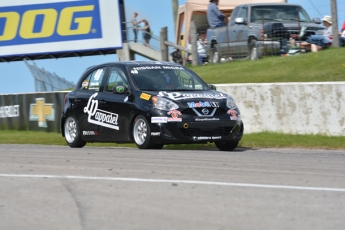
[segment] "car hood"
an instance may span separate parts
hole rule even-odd
[[[311,22],[300,22],[299,25],[297,21],[265,21],[265,24],[278,23],[282,23],[285,28],[297,29],[300,27],[305,26],[305,27],[319,30],[326,29],[322,25]],[[258,28],[262,28],[262,22],[251,22],[251,25],[256,27]]]

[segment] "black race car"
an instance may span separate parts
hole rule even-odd
[[[134,142],[141,149],[160,149],[166,144],[178,144],[214,142],[219,149],[227,151],[235,149],[242,137],[244,129],[240,113],[232,97],[224,93],[216,91],[214,86],[206,84],[202,79],[189,69],[179,64],[167,62],[151,61],[130,61],[109,63],[90,67],[85,71],[74,89],[65,96],[65,103],[61,119],[61,132],[70,147],[82,147],[88,142],[108,142],[125,143]]]

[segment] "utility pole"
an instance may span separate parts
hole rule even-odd
[[[333,39],[332,46],[335,47],[339,48],[339,38],[338,25],[337,8],[337,4],[336,0],[331,0],[331,9],[332,17],[332,29]]]
[[[174,28],[174,32],[176,29],[176,21],[177,17],[178,5],[178,0],[172,0],[172,8],[173,12]]]

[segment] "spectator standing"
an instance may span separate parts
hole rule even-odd
[[[212,29],[219,27],[225,26],[224,19],[225,19],[225,15],[220,12],[218,8],[219,0],[210,0],[210,3],[207,10],[207,17],[209,25]]]
[[[134,42],[137,42],[138,24],[138,22],[136,18],[137,18],[138,14],[137,12],[134,12],[133,16],[132,21],[134,36]]]
[[[137,29],[140,30],[144,30],[144,34],[145,46],[150,47],[149,42],[149,41],[151,38],[151,31],[148,21],[145,19],[142,20],[138,22],[141,23],[139,22],[144,22],[144,27],[140,28]]]

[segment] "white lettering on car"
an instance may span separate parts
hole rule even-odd
[[[118,114],[112,113],[102,110],[98,109],[98,100],[93,99],[98,95],[98,93],[94,93],[89,99],[86,107],[84,107],[84,113],[88,113],[88,122],[94,124],[95,124],[109,128],[119,130],[118,121]]]
[[[94,80],[97,81],[99,80],[103,72],[103,69],[98,69],[94,77]]]
[[[195,118],[195,121],[219,121],[219,118]]]
[[[205,136],[198,136],[200,137],[195,136],[194,135],[193,140],[216,140],[221,139],[221,136],[211,136],[213,137]]]
[[[220,93],[215,94],[213,93],[196,93],[182,94],[178,92],[173,92],[169,93],[165,91],[160,91],[158,95],[157,96],[163,97],[167,97],[173,100],[178,100],[194,98],[207,98],[220,99],[224,99],[226,98],[226,94]]]
[[[86,136],[90,135],[95,136],[93,135],[98,135],[98,132],[96,131],[83,131],[83,135]]]
[[[151,136],[160,136],[160,132],[151,132]]]
[[[167,123],[168,119],[167,117],[151,117],[151,123]]]

